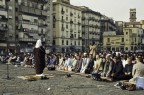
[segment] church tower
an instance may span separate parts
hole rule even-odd
[[[130,9],[130,22],[136,22],[136,18],[137,20],[136,15],[136,9],[134,8],[135,9]]]

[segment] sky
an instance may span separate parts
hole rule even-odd
[[[71,4],[77,6],[86,6],[95,11],[100,12],[100,13],[112,18],[116,21],[129,21],[129,9],[132,8],[136,8],[137,16],[137,21],[144,20],[144,0],[70,0]]]

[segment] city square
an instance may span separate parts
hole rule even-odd
[[[94,80],[91,78],[87,78],[84,76],[79,75],[72,73],[70,78],[65,77],[65,75],[68,73],[56,71],[48,71],[46,68],[44,72],[46,74],[51,74],[55,77],[50,78],[47,80],[28,81],[27,80],[19,79],[18,76],[35,74],[35,70],[32,68],[19,67],[15,67],[12,65],[9,66],[10,74],[10,80],[7,80],[7,74],[6,65],[0,64],[0,94],[3,95],[106,95],[143,95],[144,93],[144,91],[132,91],[122,90],[114,87],[115,82],[110,83],[104,82],[98,82]]]
[[[102,0],[0,0],[0,95],[144,95],[144,17],[143,8],[144,1],[142,0]]]

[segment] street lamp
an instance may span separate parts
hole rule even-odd
[[[9,73],[9,63],[6,63],[7,67],[6,69],[7,71],[7,75],[6,79],[9,80],[10,80]],[[5,37],[6,45],[6,56],[8,56],[8,39],[9,38]]]

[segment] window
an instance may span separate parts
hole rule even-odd
[[[34,19],[34,22],[37,23],[39,21],[36,19]]]
[[[62,40],[62,45],[64,45],[64,40]]]
[[[68,9],[66,9],[67,14],[68,13]]]
[[[55,40],[53,40],[53,45],[55,45]]]
[[[76,34],[74,34],[75,39],[76,38]]]
[[[76,30],[76,25],[74,25],[74,29]]]
[[[135,41],[136,43],[136,39],[135,37]]]
[[[55,28],[55,23],[53,23],[53,28]]]
[[[68,45],[68,39],[66,42],[66,45]]]
[[[78,45],[80,46],[80,41],[78,41]]]
[[[68,37],[68,31],[66,31],[66,37]]]
[[[126,32],[126,35],[128,35],[128,32]]]
[[[67,22],[68,21],[68,17],[66,17]]]
[[[75,40],[75,44],[76,46],[76,42]]]
[[[122,42],[124,42],[124,38],[122,38]]]
[[[66,29],[68,29],[68,25],[66,25]]]
[[[62,19],[63,21],[63,17],[62,15]]]
[[[127,47],[124,49],[128,50],[128,47]]]
[[[110,38],[107,38],[107,42],[110,42]]]
[[[74,22],[76,22],[76,19],[74,19]]]

